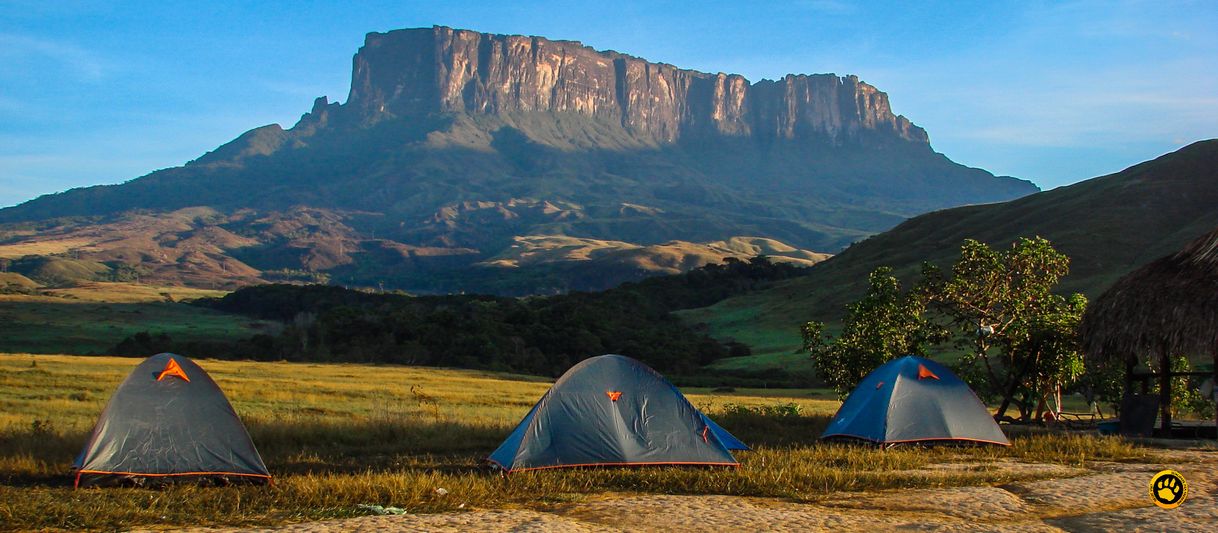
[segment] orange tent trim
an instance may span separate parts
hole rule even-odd
[[[161,381],[168,376],[176,376],[187,382],[191,381],[177,362],[171,357],[162,372],[157,376],[157,381]]]
[[[569,468],[599,467],[603,466],[607,467],[626,466],[710,466],[741,467],[740,463],[706,462],[633,462],[607,463],[596,463],[557,465],[511,469],[507,469],[501,464],[490,459],[486,460],[504,469],[504,473],[508,474],[517,472],[554,469]]]
[[[609,397],[611,401],[615,402],[621,397],[622,393],[621,391],[607,391],[606,393],[608,397]]]
[[[958,441],[1011,446],[1009,442],[1001,442],[982,439],[964,438],[942,438],[920,439],[906,439],[900,440],[878,441],[870,438],[857,435],[842,433],[836,433],[838,434],[824,435],[820,438],[823,439],[838,437],[847,437],[882,445],[899,444],[917,442],[925,442],[929,443]]]

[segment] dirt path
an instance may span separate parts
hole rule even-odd
[[[1215,531],[1218,527],[1218,452],[1164,452],[1168,464],[1097,464],[1085,472],[1055,466],[1011,462],[998,468],[1028,468],[1075,476],[1005,485],[835,494],[814,503],[796,503],[775,499],[723,496],[603,495],[542,510],[516,509],[423,515],[377,516],[290,525],[268,531],[316,533],[336,531],[509,531],[513,532],[658,531],[886,531],[900,529],[928,531]],[[1152,505],[1148,497],[1148,482],[1154,473],[1167,467],[1180,471],[1189,482],[1187,502],[1175,510],[1163,510]]]

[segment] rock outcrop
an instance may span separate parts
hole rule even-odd
[[[371,33],[354,59],[352,86],[347,103],[365,120],[441,112],[492,114],[524,112],[573,113],[617,122],[635,134],[665,143],[709,134],[775,139],[819,138],[834,144],[890,138],[926,144],[927,134],[904,117],[892,114],[886,94],[852,76],[840,77],[832,74],[796,75],[753,83],[738,75],[701,73],[610,51],[598,51],[577,42],[511,35],[495,35],[441,27]]]

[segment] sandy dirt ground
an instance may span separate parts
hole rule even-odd
[[[1009,462],[985,467],[1029,471],[1053,478],[1002,485],[832,494],[811,502],[800,503],[776,499],[715,496],[604,494],[571,503],[528,509],[471,510],[466,512],[423,515],[378,516],[288,525],[264,531],[315,533],[342,531],[582,532],[601,531],[893,531],[1218,531],[1218,451],[1164,451],[1165,464],[1096,463],[1086,470],[1051,465]],[[1190,490],[1185,503],[1169,511],[1154,506],[1148,497],[1149,482],[1154,473],[1169,467],[1185,475]],[[976,468],[977,464],[935,465],[935,469]]]

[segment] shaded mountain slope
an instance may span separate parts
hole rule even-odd
[[[867,274],[879,266],[890,266],[905,280],[915,279],[924,260],[946,266],[954,260],[964,239],[970,238],[1003,247],[1020,237],[1043,236],[1071,258],[1071,272],[1062,282],[1061,290],[1082,292],[1093,298],[1124,274],[1149,261],[1179,249],[1184,244],[1218,225],[1218,140],[1206,140],[1113,174],[999,204],[968,206],[934,212],[911,219],[890,230],[853,245],[835,257],[812,268],[806,276],[784,282],[768,290],[723,301],[715,306],[686,313],[687,320],[706,322],[721,335],[737,336],[773,353],[788,352],[798,345],[798,324],[807,320],[840,321],[846,304],[857,299],[865,289]]]

